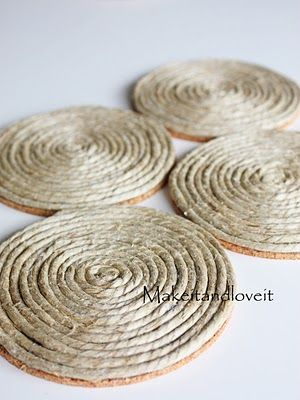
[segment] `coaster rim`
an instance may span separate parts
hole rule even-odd
[[[37,208],[28,206],[22,205],[6,198],[0,195],[0,203],[10,208],[29,214],[44,217],[49,217],[59,212],[67,211],[71,208],[53,210]],[[149,191],[141,195],[134,197],[133,198],[116,203],[111,204],[111,206],[120,205],[134,205],[139,203],[148,199],[161,190],[167,184],[169,175],[175,164],[176,160],[174,160],[173,164],[170,170],[165,178]],[[108,205],[110,204],[103,204],[102,206]],[[76,203],[74,206],[76,207]]]
[[[270,259],[285,260],[300,260],[300,253],[294,252],[274,252],[258,250],[247,247],[234,244],[226,241],[222,239],[217,239],[221,244],[225,248],[233,252],[242,254],[244,255],[258,257]]]
[[[4,347],[0,345],[0,356],[4,358],[8,362],[15,367],[24,372],[35,377],[59,384],[78,387],[95,388],[118,387],[127,385],[140,383],[152,379],[165,375],[174,371],[194,360],[198,357],[216,342],[226,329],[232,317],[232,309],[231,312],[227,319],[223,323],[221,327],[215,332],[213,336],[204,343],[199,349],[168,367],[155,371],[126,378],[103,379],[103,380],[90,381],[81,379],[62,377],[33,368],[29,367],[24,363],[11,355]]]
[[[258,257],[267,259],[286,260],[296,260],[300,259],[300,253],[294,252],[289,253],[287,252],[275,252],[265,251],[254,249],[247,247],[238,245],[221,239],[217,236],[210,232],[211,235],[219,242],[221,246],[228,250],[238,254],[242,254],[248,256]],[[174,200],[171,198],[172,207],[175,213],[180,216],[197,225],[198,224],[191,220],[185,217],[184,213],[178,208]]]
[[[165,124],[165,126],[172,138],[189,141],[197,143],[206,143],[212,140],[225,137],[231,135],[231,134],[226,135],[214,136],[202,136],[184,133],[185,132],[179,132],[169,127]],[[285,133],[285,130],[295,123],[300,117],[300,106],[299,109],[291,118],[288,122],[283,125],[273,129],[284,133]],[[271,129],[266,129],[266,131],[267,131]],[[236,135],[236,132],[232,133]],[[240,133],[241,136],[244,133]]]

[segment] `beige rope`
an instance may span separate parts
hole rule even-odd
[[[174,162],[174,154],[169,136],[164,127],[159,122],[141,116],[131,111],[111,110],[100,107],[76,107],[34,116],[17,123],[3,130],[0,136],[0,197],[20,205],[45,210],[54,210],[67,209],[73,206],[96,206],[124,202],[143,195],[152,190],[163,181]]]
[[[300,89],[294,82],[270,70],[257,65],[233,61],[211,60],[202,60],[193,62],[172,64],[155,70],[144,77],[137,83],[133,95],[133,102],[136,109],[142,113],[160,118],[172,132],[193,140],[206,139],[231,133],[255,128],[268,129],[284,127],[294,120],[300,111]]]
[[[300,254],[300,132],[290,132],[260,131],[242,136],[237,134],[218,139],[200,146],[185,157],[175,168],[170,176],[169,185],[171,196],[177,206],[187,218],[206,227],[215,237],[232,244],[264,252],[274,252],[287,253],[292,259]]]
[[[166,302],[144,302],[144,285],[150,292],[158,286],[162,292],[171,292],[172,284],[179,294],[197,291],[223,294],[227,287],[234,284],[233,272],[226,256],[215,239],[198,226],[179,217],[140,207],[108,206],[96,210],[77,212],[60,212],[19,232],[0,246],[0,344],[15,358],[27,367],[43,371],[57,376],[96,381],[104,379],[124,378],[159,370],[172,365],[197,350],[215,334],[229,317],[232,307],[232,301],[225,300]]]

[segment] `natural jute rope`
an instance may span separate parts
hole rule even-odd
[[[174,136],[198,141],[207,140],[213,137],[229,134],[235,131],[240,132],[257,128],[264,129],[283,128],[296,118],[300,110],[300,90],[296,83],[270,70],[257,65],[234,61],[210,60],[172,64],[155,70],[144,77],[137,83],[133,95],[133,103],[135,108],[143,114],[156,116],[162,120]]]
[[[161,186],[174,161],[174,154],[169,136],[162,124],[150,118],[143,117],[131,111],[112,110],[99,107],[76,107],[31,117],[4,129],[0,137],[0,196],[4,202],[30,212],[47,215],[56,210],[65,209],[75,206],[87,206],[94,207],[102,204],[127,203],[137,202],[150,194]]]
[[[169,186],[171,196],[177,206],[187,218],[206,227],[213,235],[222,240],[226,247],[244,253],[274,258],[300,258],[300,132],[290,132],[260,131],[242,136],[236,134],[217,139],[209,143],[201,145],[189,154],[178,164],[170,175]]]
[[[222,295],[234,282],[233,272],[228,259],[216,240],[200,227],[180,217],[166,214],[148,208],[119,206],[106,206],[96,210],[60,212],[18,233],[0,246],[0,343],[11,359],[25,370],[43,377],[71,384],[98,386],[127,383],[155,375],[188,357],[214,337],[228,319],[232,309],[232,301],[222,299],[174,301],[152,302],[146,297],[144,302],[144,285],[152,296],[157,285],[163,293],[171,292],[172,284],[178,294],[196,292]]]

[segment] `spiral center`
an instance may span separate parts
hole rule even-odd
[[[288,184],[294,180],[292,172],[290,169],[279,167],[274,166],[274,167],[269,168],[265,171],[264,172],[262,178],[262,182],[272,185],[277,185]]]
[[[112,282],[120,276],[120,272],[118,268],[113,266],[101,265],[97,265],[99,266],[94,266],[90,268],[89,272],[98,283],[103,283],[103,284]]]

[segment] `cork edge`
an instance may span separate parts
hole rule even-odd
[[[206,342],[197,350],[188,356],[168,367],[160,370],[147,373],[126,378],[111,379],[107,379],[92,381],[83,380],[74,378],[62,377],[29,367],[27,367],[24,363],[10,355],[3,346],[0,346],[0,355],[11,364],[21,370],[33,376],[57,383],[72,386],[77,386],[94,388],[122,386],[132,384],[138,383],[161,376],[176,370],[177,369],[195,359],[203,352],[209,348],[222,334],[227,326],[230,319],[230,315],[218,331]]]
[[[246,255],[259,257],[263,258],[274,259],[292,260],[296,260],[300,259],[300,253],[294,252],[289,253],[279,252],[271,252],[258,250],[234,244],[217,238],[218,241],[227,249],[234,252],[239,253]]]
[[[56,212],[64,210],[50,210],[38,208],[22,205],[4,197],[0,196],[0,203],[1,203],[9,207],[17,210],[23,212],[30,214],[39,216],[48,217],[54,215]],[[133,205],[141,202],[149,198],[162,189],[166,185],[168,178],[166,177],[153,188],[149,191],[141,195],[132,198],[127,200],[125,200],[114,204],[123,205]]]
[[[204,143],[216,138],[218,137],[216,136],[197,136],[192,134],[188,134],[181,132],[176,131],[168,127],[167,128],[167,129],[173,138],[184,140],[186,140],[199,143]]]
[[[213,234],[212,234],[219,243],[226,249],[240,254],[257,257],[271,259],[292,260],[296,260],[300,259],[300,253],[294,252],[289,253],[283,252],[272,252],[253,249],[248,247],[244,246],[237,245],[219,238]],[[171,201],[172,203],[173,209],[175,213],[186,218],[183,212],[180,210],[172,199]],[[194,223],[196,222],[189,220]]]
[[[215,136],[197,136],[192,134],[188,134],[183,132],[180,132],[168,127],[166,127],[169,132],[173,138],[181,139],[183,140],[187,140],[200,143],[204,142],[204,143],[209,141],[215,139],[226,136],[227,135]],[[300,107],[299,110],[291,117],[289,121],[283,125],[272,129],[276,130],[283,131],[295,122],[297,121],[300,116]]]

